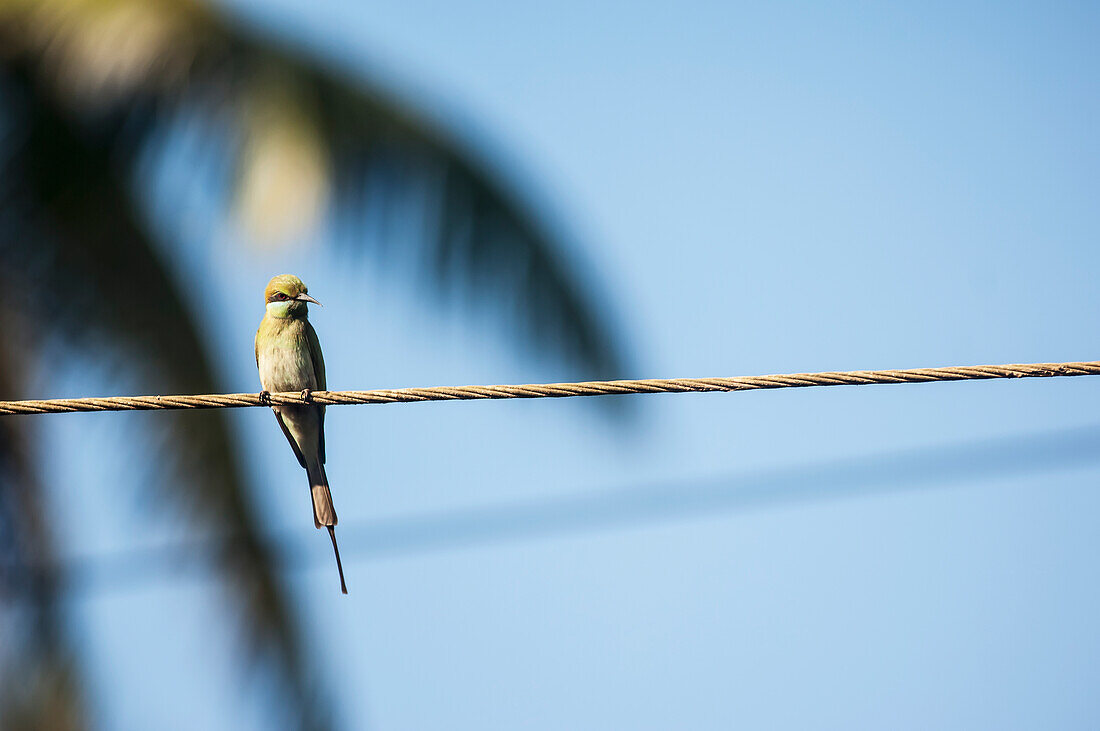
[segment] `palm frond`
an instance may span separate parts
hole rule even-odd
[[[17,120],[18,151],[5,165],[0,197],[0,266],[9,272],[26,310],[55,342],[117,354],[116,361],[160,388],[190,392],[218,390],[217,379],[193,317],[146,232],[111,153],[112,145],[98,137],[110,126],[79,125],[47,96],[34,89],[34,73],[10,63],[2,79]],[[255,653],[273,661],[289,691],[284,694],[306,725],[316,705],[303,654],[299,625],[273,567],[270,549],[263,541],[237,454],[240,447],[223,411],[156,420],[167,433],[182,471],[154,488],[176,505],[202,533],[226,537],[208,558],[240,615],[240,626]]]
[[[327,155],[337,193],[371,184],[421,200],[421,209],[432,216],[418,235],[428,286],[436,291],[458,290],[486,299],[506,313],[522,313],[510,324],[526,343],[542,353],[562,356],[593,378],[621,375],[624,367],[621,343],[615,336],[608,312],[587,293],[598,278],[583,275],[567,257],[563,241],[556,239],[547,224],[511,190],[491,167],[450,134],[370,85],[325,68],[310,59],[243,34],[225,38],[226,47],[236,49],[234,65],[242,69],[262,58],[266,74],[276,69],[294,103],[286,106],[305,110]],[[372,243],[360,236],[359,247]],[[384,220],[388,212],[375,209]]]
[[[587,293],[594,277],[584,276],[561,239],[486,161],[460,140],[368,79],[340,73],[306,53],[253,31],[202,3],[188,0],[0,0],[0,154],[14,154],[0,163],[0,266],[26,285],[24,299],[42,328],[70,346],[110,353],[165,391],[220,391],[198,328],[145,225],[138,167],[141,154],[182,118],[202,120],[207,145],[230,144],[226,163],[236,184],[232,197],[240,216],[269,236],[304,230],[326,214],[362,227],[348,239],[356,251],[380,251],[398,237],[385,227],[395,220],[409,230],[429,292],[459,291],[504,313],[515,337],[541,354],[563,358],[589,378],[622,375],[624,359],[605,307]],[[211,557],[254,648],[275,660],[303,725],[320,722],[308,712],[325,704],[313,702],[299,630],[258,529],[229,425],[221,412],[158,416],[189,472],[164,483],[161,490],[204,534],[233,535]],[[377,228],[384,236],[362,235]]]
[[[395,199],[419,201],[423,217],[413,241],[429,292],[460,291],[510,317],[510,333],[542,355],[565,360],[589,378],[623,376],[624,354],[607,305],[588,294],[598,277],[586,276],[567,251],[563,238],[468,144],[386,91],[381,83],[339,71],[284,42],[252,32],[245,25],[198,2],[158,0],[38,0],[33,5],[17,2],[0,15],[0,39],[32,59],[38,72],[50,78],[56,94],[81,116],[115,124],[126,133],[104,137],[113,156],[125,155],[170,123],[176,113],[204,120],[212,145],[231,140],[236,209],[259,237],[301,233],[327,211],[368,226],[394,219]],[[386,242],[361,234],[349,237],[357,250],[381,248]],[[387,190],[383,206],[362,198],[363,190]],[[133,114],[135,107],[157,109],[155,114]]]
[[[55,552],[53,535],[46,517],[42,488],[29,449],[32,440],[26,420],[0,419],[0,599],[0,622],[6,641],[0,645],[0,727],[7,729],[48,729],[58,731],[83,728],[86,716],[83,683],[77,660],[78,655],[67,630],[62,610],[63,579],[54,560]],[[25,351],[11,340],[0,345],[0,394],[17,393],[15,363]],[[7,328],[9,333],[15,329],[9,317]]]

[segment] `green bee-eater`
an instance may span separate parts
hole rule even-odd
[[[265,290],[266,313],[262,320],[255,339],[255,357],[264,394],[294,391],[308,392],[326,389],[325,367],[318,338],[314,329],[308,321],[307,303],[321,304],[307,293],[307,288],[297,276],[281,275],[271,279]],[[325,471],[324,405],[272,405],[275,416],[302,467],[306,469],[310,485],[316,528],[327,527],[333,544],[343,593],[347,591],[334,530],[337,520]]]

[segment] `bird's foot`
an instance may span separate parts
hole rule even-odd
[[[302,401],[311,402],[312,400],[312,390],[308,388],[302,390],[300,396],[304,400]]]
[[[271,406],[271,396],[270,392],[266,390],[262,390],[258,395],[259,401],[261,405],[267,406]]]

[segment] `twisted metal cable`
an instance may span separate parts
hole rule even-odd
[[[1100,375],[1100,361],[1082,362],[1017,364],[866,371],[804,373],[724,378],[693,378],[626,380],[541,384],[411,388],[358,391],[332,391],[273,393],[267,398],[251,393],[199,395],[139,396],[9,401],[0,401],[0,415],[112,411],[235,408],[288,404],[348,405],[463,400],[552,398],[649,393],[718,392],[824,386],[914,383],[944,381]]]

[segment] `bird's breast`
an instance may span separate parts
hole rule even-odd
[[[304,339],[285,336],[268,338],[260,344],[257,350],[258,368],[262,387],[269,392],[299,391],[305,389],[314,389],[318,386],[312,361]]]

